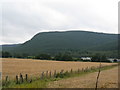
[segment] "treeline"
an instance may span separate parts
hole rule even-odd
[[[0,52],[0,57],[4,58],[8,58],[13,56],[8,52]]]
[[[1,52],[0,54],[2,58],[27,58],[32,59],[36,59],[40,60],[38,59],[43,60],[49,60],[64,61],[85,61],[85,62],[88,60],[82,60],[81,57],[74,57],[66,53],[63,54],[63,53],[56,54],[55,56],[51,56],[50,54],[39,54],[35,56],[31,56],[25,53],[21,54],[11,54],[8,52]],[[110,61],[106,59],[108,58],[104,55],[97,53],[98,54],[94,54],[91,58],[91,62],[110,62]]]
[[[39,54],[35,56],[30,56],[30,55],[25,53],[21,54],[11,54],[8,52],[0,52],[0,56],[3,58],[12,58],[10,57],[15,58],[28,58],[35,59],[48,60],[53,60],[66,61],[73,61],[73,60],[72,56],[71,56],[67,54],[58,54],[54,56],[52,56],[48,54]]]

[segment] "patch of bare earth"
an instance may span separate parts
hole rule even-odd
[[[48,84],[48,87],[51,88],[95,88],[96,78],[98,73],[96,72],[88,74],[87,74],[83,76],[77,77],[75,77],[64,79],[57,81],[52,82]],[[100,75],[98,86],[98,88],[118,88],[118,67],[117,67],[107,70],[102,71]]]

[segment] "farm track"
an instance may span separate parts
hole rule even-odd
[[[51,71],[53,73],[55,69],[58,72],[62,70],[62,69],[67,70],[69,70],[70,71],[72,67],[73,70],[77,70],[78,68],[80,69],[88,67],[92,67],[92,66],[96,67],[99,66],[99,63],[91,62],[72,62],[68,61],[68,62],[61,61],[57,61],[43,60],[39,60],[27,59],[23,59],[7,58],[3,58],[2,61],[2,76],[4,80],[5,78],[5,76],[9,76],[9,79],[15,79],[15,76],[20,74],[21,72],[23,75],[28,74],[30,78],[31,77],[39,77],[42,72],[45,71]],[[116,64],[114,63],[102,63],[102,66],[111,65]]]
[[[95,84],[97,75],[97,72],[95,72],[93,73],[87,74],[79,77],[75,77],[64,79],[57,81],[52,82],[48,84],[48,88],[95,88]],[[114,68],[107,70],[102,71],[100,75],[99,81],[98,88],[118,88],[118,67],[114,67]]]

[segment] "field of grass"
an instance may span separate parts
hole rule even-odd
[[[23,59],[7,58],[3,58],[2,61],[2,70],[3,75],[2,77],[4,85],[3,85],[6,89],[7,87],[12,88],[67,88],[65,87],[70,88],[94,88],[96,78],[98,69],[99,63],[95,62],[77,62],[67,61],[69,62],[61,61],[41,60],[27,59]],[[111,86],[110,83],[115,84],[111,87],[117,87],[117,83],[116,83],[118,79],[118,74],[117,69],[112,69],[112,68],[117,66],[114,66],[118,64],[114,63],[102,63],[102,66],[101,70],[105,70],[103,75],[99,78],[103,78],[105,79],[101,79],[104,84],[99,86],[100,88],[109,87]],[[15,77],[16,79],[16,75],[20,75],[21,72],[23,76],[23,78],[25,79],[25,74],[29,74],[28,75],[29,80],[32,79],[32,82],[26,81],[24,80],[24,81],[24,83],[18,84],[16,84]],[[52,74],[50,75],[53,75],[55,70],[57,71],[58,77],[56,77],[40,79],[40,76],[42,72],[51,71]],[[59,74],[61,70],[64,70],[64,73],[59,75]],[[8,78],[7,82],[5,82],[5,76],[8,76]],[[89,68],[88,71],[81,70],[87,68]],[[81,71],[79,72],[78,73],[78,68]],[[91,67],[94,67],[94,69],[91,69]],[[108,82],[104,81],[107,79]],[[109,70],[110,68],[111,70],[111,71]],[[72,73],[71,71],[72,68]],[[65,72],[68,71],[67,73]],[[111,79],[109,78],[112,77]],[[70,85],[73,84],[75,85]],[[107,70],[109,71],[106,71]],[[45,74],[46,76],[46,73]],[[115,79],[112,79],[113,78]]]
[[[54,78],[45,78],[41,80],[39,79],[33,79],[33,82],[31,83],[25,82],[21,84],[17,84],[13,81],[9,81],[7,82],[7,86],[4,86],[4,88],[95,88],[95,84],[97,75],[98,68],[95,69],[89,70],[81,72],[77,73],[79,72],[68,73],[66,74],[64,73],[61,78],[61,76]],[[101,68],[101,72],[99,81],[98,86],[100,88],[117,88],[118,86],[118,67],[114,65],[115,66],[106,66]],[[109,75],[106,75],[107,74]]]
[[[50,82],[47,86],[49,88],[95,88],[96,82],[96,80],[98,72],[94,72],[94,70],[92,73],[88,72],[89,73],[85,73],[81,75],[81,73],[79,77],[73,77],[64,79],[57,81]],[[118,88],[118,67],[114,67],[110,68],[112,67],[106,67],[108,68],[104,68],[101,72],[99,79],[98,86],[98,88]]]
[[[78,70],[78,68],[80,69],[88,67],[93,67],[91,66],[98,67],[99,65],[99,63],[93,62],[75,62],[67,61],[69,62],[61,61],[57,61],[41,60],[27,59],[23,59],[7,58],[3,58],[2,61],[2,72],[3,70],[2,74],[3,79],[5,79],[5,76],[9,76],[9,79],[15,79],[15,76],[20,74],[21,72],[23,75],[28,74],[30,78],[31,77],[39,77],[42,72],[45,71],[43,72],[47,71],[51,71],[52,73],[56,70],[58,72],[62,70],[62,69],[70,71],[72,69],[74,70],[72,71]],[[102,63],[102,66],[110,65],[114,65],[116,63]]]

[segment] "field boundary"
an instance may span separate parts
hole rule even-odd
[[[10,81],[8,80],[8,76],[6,76],[6,78],[7,79],[3,80],[2,84],[3,88],[12,88],[10,87],[14,88],[16,87],[21,88],[21,87],[25,88],[29,88],[32,86],[30,85],[35,86],[32,88],[37,88],[35,87],[41,88],[45,88],[48,82],[61,80],[62,79],[70,78],[74,77],[78,77],[84,75],[88,75],[86,74],[97,72],[99,69],[99,67],[89,67],[91,68],[85,67],[87,68],[82,68],[81,70],[79,69],[75,71],[72,70],[72,69],[69,71],[64,71],[63,69],[59,72],[54,71],[54,73],[51,73],[51,71],[42,72],[40,76],[41,77],[33,78],[29,78],[27,73],[24,78],[22,74],[21,75],[21,72],[19,76],[16,76],[16,80],[12,80]],[[107,66],[102,66],[101,69],[101,71],[110,69],[115,67],[119,65],[117,64],[113,65]],[[37,82],[39,86],[37,86],[31,85],[35,83],[36,83]]]

